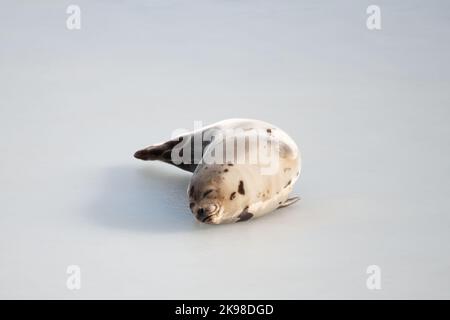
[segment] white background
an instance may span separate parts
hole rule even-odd
[[[292,298],[450,298],[450,206],[449,202],[450,136],[450,6],[448,1],[298,1],[217,0],[213,1],[2,1],[0,13],[0,298],[175,298]],[[266,120],[282,128],[298,142],[303,155],[303,174],[293,190],[303,201],[260,219],[234,225],[210,226],[197,224],[188,209],[186,191],[190,174],[161,163],[144,163],[131,157],[138,148],[167,139],[175,128],[192,129],[194,119],[209,123],[236,117]],[[381,6],[382,31],[369,31],[366,27],[366,7],[372,3]],[[366,266],[378,264],[382,271],[382,290],[372,292],[366,288]],[[67,265],[80,265],[83,285],[77,292],[66,289]],[[68,4],[81,6],[81,30],[69,31],[66,26]]]

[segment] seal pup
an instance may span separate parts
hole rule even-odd
[[[134,157],[144,160],[159,160],[194,173],[187,189],[189,200],[189,207],[198,221],[210,224],[217,224],[246,221],[261,216],[278,208],[285,207],[299,201],[298,197],[289,198],[290,193],[300,174],[301,164],[301,158],[296,144],[287,134],[277,127],[263,121],[244,119],[232,119],[222,121],[195,131],[178,136],[166,142],[151,146],[136,152]],[[226,156],[219,161],[213,157],[225,149]],[[185,152],[195,150],[194,141],[200,139],[201,143],[197,145],[196,152]],[[244,141],[244,147],[240,149],[235,141]],[[269,158],[261,157],[262,153],[272,153]],[[259,143],[247,143],[251,138],[250,131],[253,135],[253,140]],[[177,157],[183,157],[184,161],[180,161]]]

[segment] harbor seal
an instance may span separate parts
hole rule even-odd
[[[300,153],[296,144],[285,132],[273,125],[259,120],[239,119],[229,119],[177,136],[166,142],[150,146],[136,152],[134,157],[144,160],[159,160],[176,166],[193,173],[187,190],[190,209],[198,221],[210,224],[218,224],[247,221],[275,210],[292,204],[299,200],[299,197],[289,198],[289,194],[300,175],[301,167],[301,160]]]

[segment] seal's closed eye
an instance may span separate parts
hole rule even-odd
[[[208,189],[205,193],[204,191],[203,197],[205,197],[209,194],[215,190],[211,189],[209,191]]]

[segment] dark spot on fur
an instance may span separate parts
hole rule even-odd
[[[266,130],[268,131],[267,132],[270,134],[272,131],[270,128]]]
[[[228,172],[229,170],[228,169],[224,169],[224,172]]]
[[[233,166],[233,164],[229,163],[228,166]]]
[[[210,189],[209,191],[208,189],[205,193],[204,191],[203,197],[205,197],[214,190]]]
[[[189,191],[189,197],[192,197],[194,192],[194,188],[192,185]]]
[[[277,203],[280,205],[283,203],[281,202]]]
[[[288,187],[291,183],[291,180],[287,181],[289,182],[284,186],[284,188]]]
[[[236,196],[236,192],[232,192],[234,193],[231,193],[230,198],[230,200],[233,200]]]
[[[245,195],[245,193],[244,184],[242,180],[240,180],[238,188],[238,192],[243,195]]]
[[[192,211],[193,206],[194,208],[195,203],[193,202],[191,202],[189,206]]]
[[[240,219],[236,222],[238,222],[246,221],[252,218],[253,216],[253,214],[249,212],[248,211],[248,206],[239,214],[238,218]]]

